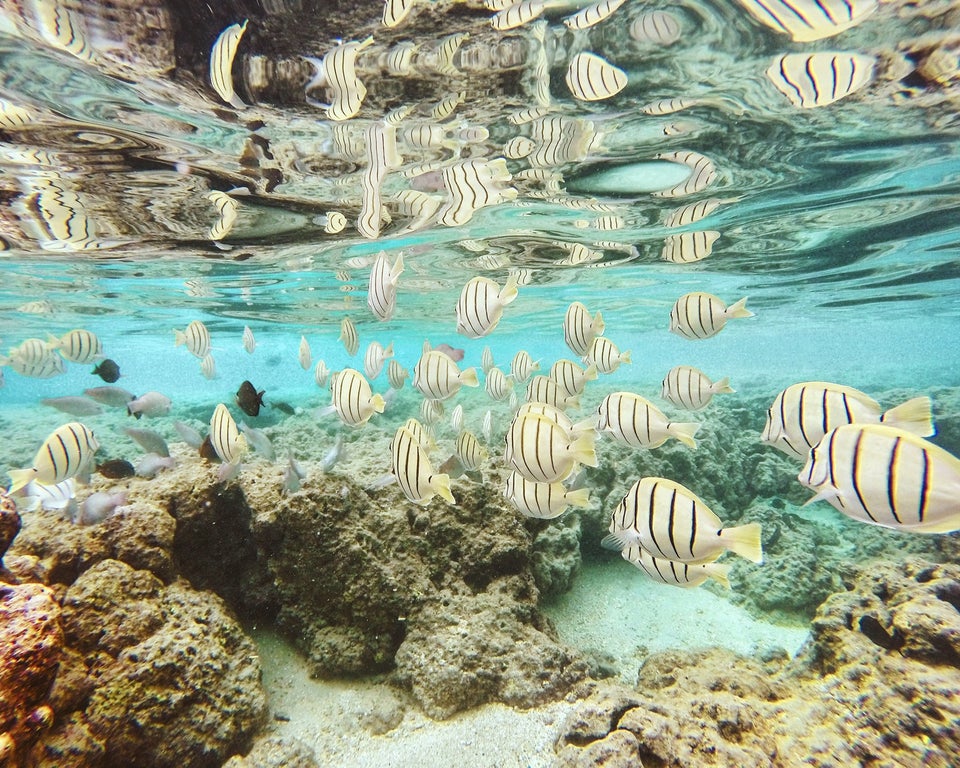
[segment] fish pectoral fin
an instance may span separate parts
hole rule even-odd
[[[367,492],[381,489],[396,482],[396,478],[392,473],[388,473],[377,478],[364,488]]]
[[[631,530],[620,530],[609,534],[601,540],[601,546],[605,549],[613,551],[621,552],[636,543]]]
[[[840,499],[840,494],[839,490],[832,486],[827,486],[821,490],[805,502],[802,506],[805,507],[818,501],[823,500],[830,502],[831,500]]]

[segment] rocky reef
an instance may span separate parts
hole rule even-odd
[[[602,684],[567,718],[557,743],[558,765],[571,768],[661,766],[783,766],[806,765],[949,766],[960,749],[960,704],[955,693],[960,689],[960,565],[936,565],[914,559],[902,565],[875,565],[860,571],[817,609],[811,638],[794,660],[775,656],[764,659],[743,658],[719,649],[685,653],[667,652],[651,656],[639,671],[636,689]]]

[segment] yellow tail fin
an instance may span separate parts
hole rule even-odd
[[[632,363],[631,354],[630,350],[620,353],[620,363],[622,364],[626,363],[627,365]]]
[[[589,489],[585,488],[581,488],[571,491],[567,491],[565,495],[565,500],[567,504],[576,507],[584,507],[588,506],[590,502],[589,495]]]
[[[380,394],[376,393],[371,397],[371,403],[376,413],[383,413],[385,409],[385,402],[383,398]]]
[[[590,381],[598,379],[598,370],[596,364],[590,364],[588,368],[584,372],[584,381]]]
[[[672,422],[668,424],[667,431],[675,438],[682,443],[695,450],[697,447],[697,443],[694,437],[699,429],[703,425],[700,423],[676,423]]]
[[[724,529],[719,533],[729,550],[755,563],[761,563],[763,559],[761,540],[761,525],[757,523],[749,523],[742,526]]]
[[[501,304],[505,306],[515,300],[518,295],[518,279],[516,273],[511,273],[505,285],[499,294],[499,300]]]
[[[754,316],[754,313],[746,309],[745,305],[747,301],[747,297],[744,297],[727,308],[727,316],[733,318],[745,318]]]
[[[881,418],[882,423],[902,429],[922,437],[928,437],[936,434],[936,429],[932,420],[932,405],[929,397],[921,396],[907,401],[883,414]]]
[[[24,469],[14,469],[7,472],[12,480],[7,492],[12,494],[24,487],[32,481],[37,473],[35,469],[31,468]]]
[[[571,449],[573,453],[575,461],[586,466],[594,467],[598,467],[598,460],[595,448],[595,435],[591,434],[586,434],[575,440],[571,445]]]
[[[729,386],[729,377],[723,377],[722,379],[714,383],[712,388],[715,394],[724,393],[735,393],[735,390]]]
[[[454,504],[455,500],[450,488],[450,479],[448,475],[443,473],[430,476],[430,487],[449,504]]]
[[[186,340],[186,336],[181,330],[174,329],[173,331],[175,335],[175,346],[179,346],[185,344]]]
[[[475,367],[471,367],[461,371],[460,378],[461,384],[472,387],[478,387],[479,383]]]
[[[728,589],[731,587],[728,576],[731,566],[719,563],[709,563],[704,568],[704,572],[708,573],[708,577],[713,579]]]

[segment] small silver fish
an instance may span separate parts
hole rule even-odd
[[[171,408],[171,400],[161,393],[154,391],[150,391],[126,403],[128,415],[134,415],[138,420],[141,416],[154,417],[163,416],[168,414]]]
[[[136,428],[124,428],[124,432],[148,453],[153,453],[163,457],[168,457],[170,454],[167,444],[163,436],[153,430]]]
[[[93,493],[76,509],[72,517],[72,523],[87,526],[98,524],[115,513],[118,508],[124,506],[127,502],[127,495],[125,491],[110,493],[100,491]]]
[[[54,398],[45,398],[40,400],[41,404],[51,407],[68,414],[75,416],[81,416],[96,415],[103,412],[102,406],[88,397],[80,396],[65,396]]]
[[[321,470],[324,472],[329,472],[340,462],[346,460],[346,450],[343,439],[342,432],[337,434],[334,446],[330,449],[321,461]]]
[[[263,430],[252,427],[241,421],[240,427],[240,431],[246,439],[250,447],[258,454],[270,461],[275,459],[275,452],[272,444],[269,438]]]
[[[149,453],[144,455],[138,463],[135,470],[137,476],[150,479],[154,477],[161,471],[165,469],[170,469],[176,466],[176,462],[175,458],[168,456],[160,456],[153,453]]]

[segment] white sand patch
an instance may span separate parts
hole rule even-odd
[[[807,629],[782,626],[760,621],[741,608],[703,588],[683,589],[653,582],[628,563],[619,560],[605,565],[585,565],[569,592],[542,606],[555,625],[562,641],[575,648],[612,657],[624,683],[634,685],[640,664],[648,654],[669,650],[686,650],[719,646],[747,656],[770,648],[783,648],[793,657],[809,634]]]
[[[457,764],[478,768],[546,768],[554,763],[553,742],[565,715],[575,706],[564,701],[534,710],[523,711],[497,704],[476,708],[445,721],[434,721],[410,706],[399,726],[383,735],[373,735],[361,725],[362,715],[382,705],[384,698],[397,698],[397,691],[382,683],[353,680],[342,682],[317,681],[310,678],[306,662],[284,641],[269,631],[252,631],[252,635],[260,649],[264,685],[268,693],[271,713],[290,720],[273,720],[271,733],[282,737],[294,737],[312,748],[321,765],[348,765],[354,768],[447,768]]]

